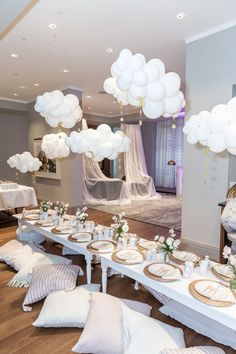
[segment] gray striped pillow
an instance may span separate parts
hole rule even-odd
[[[30,311],[33,309],[27,305],[37,302],[46,297],[50,292],[60,290],[70,290],[75,288],[78,275],[83,275],[83,272],[80,266],[74,265],[69,265],[48,264],[44,265],[33,267],[32,281],[23,303],[23,311]]]

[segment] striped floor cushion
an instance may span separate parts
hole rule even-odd
[[[33,270],[32,279],[30,287],[27,293],[23,303],[23,311],[30,311],[33,309],[27,305],[37,302],[45,298],[50,293],[53,291],[62,290],[70,290],[75,288],[78,275],[83,275],[83,272],[80,266],[75,265],[71,265],[45,264],[47,265],[36,266]]]

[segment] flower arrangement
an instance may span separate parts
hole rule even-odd
[[[156,242],[157,248],[158,250],[164,254],[164,261],[166,262],[170,255],[173,254],[174,250],[176,250],[180,244],[181,243],[179,239],[175,239],[176,234],[175,233],[173,228],[172,227],[169,231],[169,235],[166,239],[162,236],[155,236],[154,241]]]
[[[228,265],[229,265],[231,270],[233,274],[233,277],[230,283],[230,285],[232,289],[236,289],[236,255],[232,255],[231,250],[231,248],[227,246],[225,246],[223,250],[223,257],[226,259],[228,259]]]
[[[112,218],[112,219],[115,223],[113,226],[114,232],[116,236],[117,240],[121,237],[123,237],[125,233],[126,233],[130,230],[129,229],[128,223],[126,219],[124,219],[125,213],[126,212],[122,212],[117,215],[119,216],[114,215]]]
[[[78,208],[77,209],[76,213],[76,217],[80,222],[84,223],[88,217],[88,213],[85,213],[87,209],[87,206],[83,207],[82,209]]]
[[[69,204],[67,203],[57,201],[55,206],[54,209],[57,214],[57,216],[62,217],[65,215],[69,207]]]
[[[45,212],[47,212],[51,207],[52,209],[53,203],[49,201],[42,201],[40,204],[40,211]]]

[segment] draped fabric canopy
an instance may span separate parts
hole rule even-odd
[[[132,200],[160,198],[160,195],[156,191],[152,178],[147,173],[146,163],[144,153],[140,125],[124,125],[124,132],[131,140],[130,150],[126,153],[124,153],[124,161],[125,181],[118,178],[109,178],[104,175],[98,163],[84,156],[83,157],[83,170],[84,192],[84,203],[92,205],[101,204],[120,204],[122,205],[130,203]],[[83,121],[83,129],[87,128]]]

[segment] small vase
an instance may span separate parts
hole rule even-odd
[[[62,216],[58,216],[58,225],[62,225],[64,221],[64,217]]]
[[[170,261],[170,254],[168,252],[164,252],[164,263],[169,263]]]
[[[46,211],[41,211],[40,214],[40,220],[47,220],[48,216],[48,212]]]
[[[236,275],[233,276],[235,277],[231,279],[230,284],[230,288],[234,290],[236,290]]]

